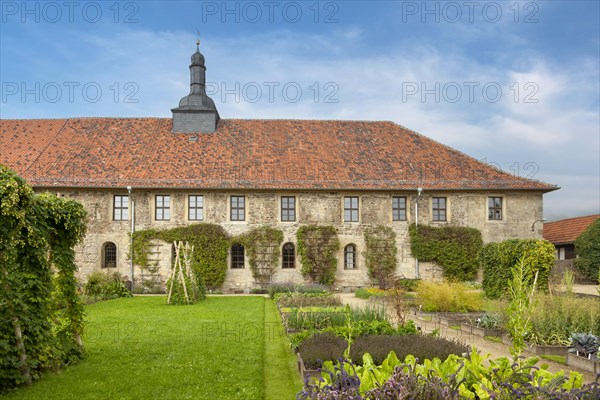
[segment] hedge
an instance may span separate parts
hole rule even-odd
[[[528,273],[538,272],[537,286],[539,291],[547,291],[550,272],[554,264],[555,256],[555,249],[551,242],[541,239],[511,239],[499,243],[495,242],[486,244],[482,249],[480,255],[480,260],[483,270],[483,280],[482,284],[485,295],[489,298],[495,299],[507,294],[509,280],[511,280],[511,269],[522,258]]]

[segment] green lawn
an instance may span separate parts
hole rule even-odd
[[[88,357],[76,365],[65,369],[59,373],[47,373],[31,387],[18,390],[1,397],[7,399],[232,399],[293,399],[303,383],[295,369],[295,358],[285,343],[279,318],[273,301],[262,297],[211,297],[193,306],[167,306],[163,296],[113,300],[86,306],[88,321],[85,340]]]

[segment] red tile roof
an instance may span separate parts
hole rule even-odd
[[[544,223],[543,230],[543,238],[557,245],[574,243],[577,238],[597,219],[600,218],[600,214],[594,215],[573,218],[550,222]]]
[[[14,169],[34,186],[79,187],[151,187],[265,189],[414,189],[505,189],[547,191],[556,190],[556,186],[515,176],[478,161],[460,152],[391,122],[304,120],[221,120],[215,133],[197,135],[197,141],[189,141],[190,134],[171,133],[172,122],[170,118],[73,118],[57,120],[0,120],[0,162]]]

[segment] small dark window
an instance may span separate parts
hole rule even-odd
[[[155,220],[159,221],[160,220],[170,220],[170,195],[156,195],[155,200]]]
[[[392,211],[393,221],[406,221],[406,197],[394,196],[392,198]]]
[[[432,197],[432,221],[446,221],[447,216],[446,213],[446,197]]]
[[[245,250],[243,246],[239,244],[234,244],[231,248],[231,268],[234,269],[240,269],[244,268],[244,264]]]
[[[355,196],[345,196],[344,199],[344,222],[359,222],[359,198]]]
[[[113,220],[118,221],[124,220],[128,220],[128,195],[115,195],[113,205]]]
[[[488,200],[488,219],[491,220],[502,220],[502,197],[489,197]]]
[[[281,221],[296,221],[296,215],[295,196],[281,196]]]
[[[101,268],[116,268],[117,255],[116,252],[116,245],[111,242],[105,242],[102,247],[102,261]]]
[[[282,268],[295,268],[295,248],[294,244],[290,243],[287,243],[283,245],[282,252]]]
[[[231,196],[230,201],[230,221],[245,221],[245,196]]]
[[[344,252],[344,268],[347,269],[356,269],[356,246],[353,244],[349,244],[345,247]]]
[[[199,195],[188,195],[188,220],[203,220],[203,196]]]

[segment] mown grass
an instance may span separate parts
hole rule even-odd
[[[86,306],[87,326],[85,341],[88,355],[85,360],[58,373],[47,374],[29,388],[22,388],[4,395],[3,399],[228,399],[277,399],[292,398],[301,387],[300,377],[294,371],[294,356],[286,347],[273,302],[262,297],[213,297],[192,306],[167,306],[163,296],[111,300]]]

